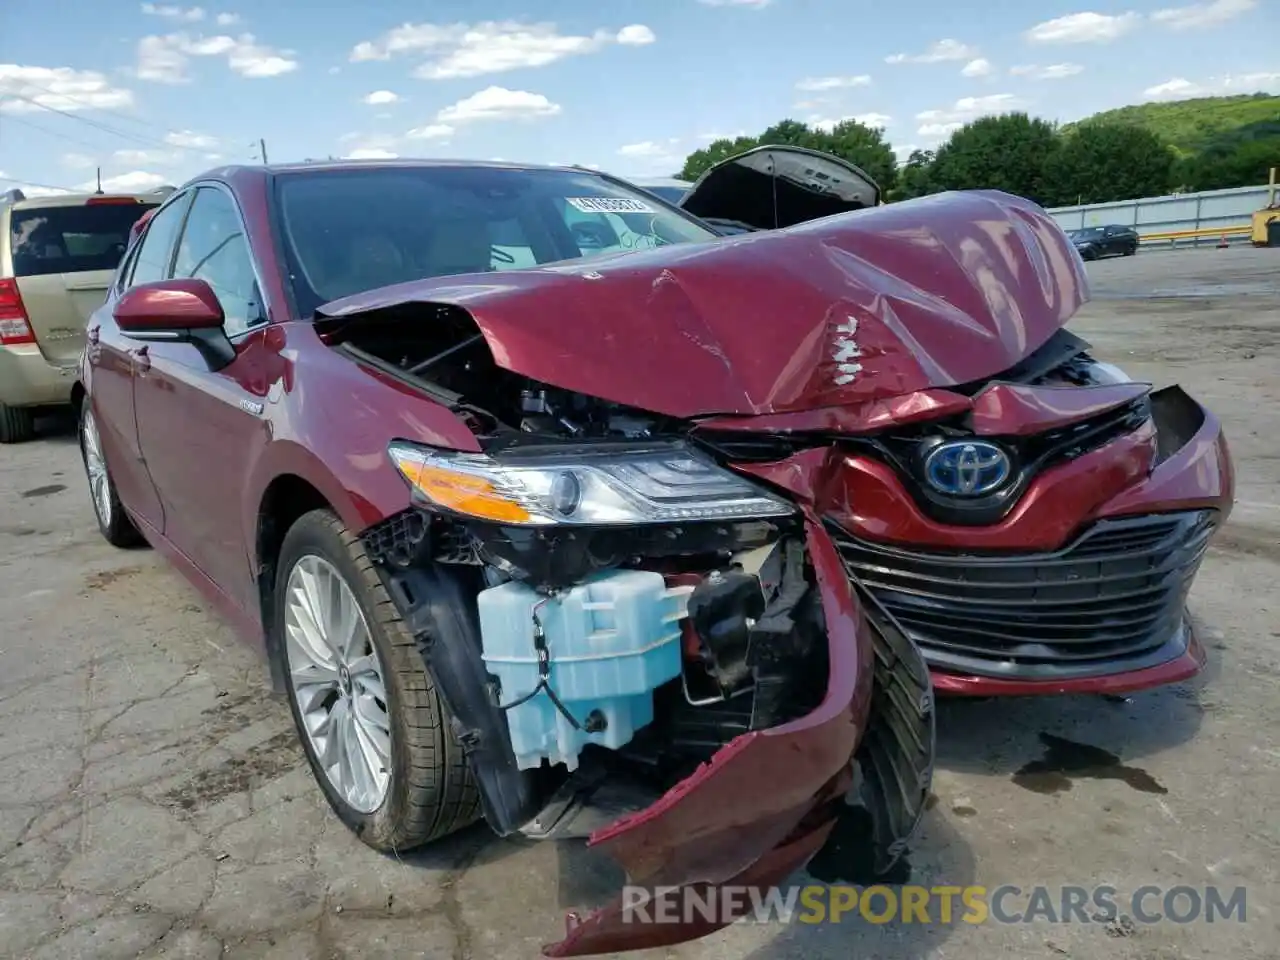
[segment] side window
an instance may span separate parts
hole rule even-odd
[[[168,269],[174,241],[181,226],[183,215],[190,201],[190,196],[183,196],[162,209],[150,220],[134,261],[132,276],[126,281],[129,286],[168,278]]]
[[[222,190],[204,187],[197,190],[176,255],[173,274],[174,278],[199,278],[208,283],[220,301],[226,318],[226,334],[233,337],[265,320],[249,248],[238,209],[230,197]]]

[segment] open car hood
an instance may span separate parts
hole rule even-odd
[[[537,268],[411,281],[323,304],[317,317],[342,318],[419,304],[451,305],[465,310],[475,321],[500,367],[547,384],[668,416],[754,415],[864,406],[915,391],[974,383],[1008,370],[1042,344],[1072,316],[1088,295],[1083,264],[1058,223],[1031,201],[991,190],[940,194],[789,228],[585,259]]]
[[[862,169],[835,156],[810,149],[783,145],[764,145],[726,159],[703,173],[680,204],[686,211],[717,226],[738,224],[758,230],[783,228],[830,215],[875,207],[880,203],[880,188]]]

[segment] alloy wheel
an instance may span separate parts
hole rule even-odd
[[[348,806],[364,815],[379,809],[388,792],[391,765],[391,727],[383,669],[371,638],[369,626],[351,588],[331,563],[310,553],[300,558],[290,571],[285,592],[284,630],[289,680],[301,721],[315,756],[331,787]]]
[[[110,482],[96,421],[91,410],[86,409],[83,416],[82,440],[84,457],[93,503],[99,520],[104,527],[110,527],[113,517],[113,509]]]

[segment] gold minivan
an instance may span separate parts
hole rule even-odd
[[[101,304],[129,242],[131,226],[144,214],[164,200],[164,194],[65,194],[28,198],[18,189],[0,195],[0,443],[22,442],[33,438],[36,412],[68,403],[84,341],[88,316]]]

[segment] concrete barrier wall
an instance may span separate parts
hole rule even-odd
[[[1053,208],[1048,211],[1067,230],[1114,224],[1131,226],[1137,229],[1145,246],[1218,245],[1225,235],[1229,243],[1249,243],[1250,215],[1268,204],[1268,186],[1254,186],[1107,203]]]

